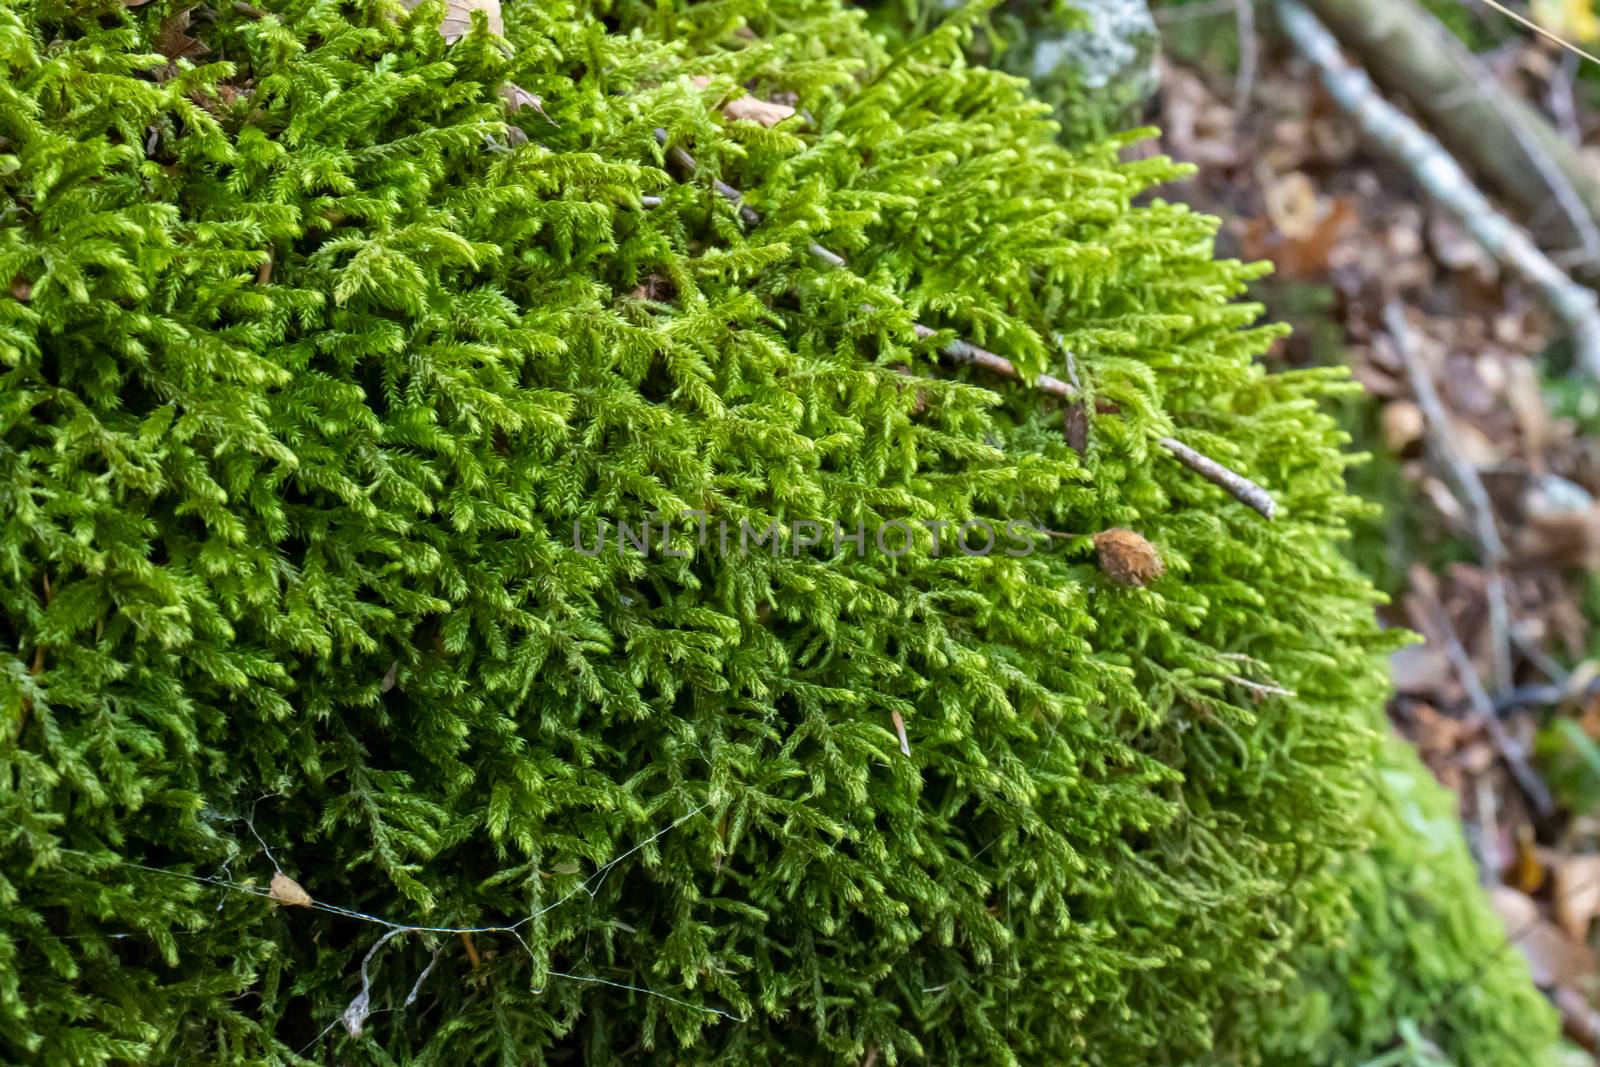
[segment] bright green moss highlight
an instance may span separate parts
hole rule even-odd
[[[1286,1048],[1386,1048],[1384,989],[1284,1025],[1289,1009],[1345,980],[1339,946],[1391,859],[1408,879],[1375,768],[1386,637],[1372,623],[1372,592],[1334,549],[1360,504],[1342,492],[1342,438],[1318,402],[1352,386],[1328,372],[1267,373],[1251,360],[1273,336],[1236,297],[1257,268],[1212,259],[1210,219],[1134,196],[1180,172],[1165,160],[1118,164],[1114,144],[1071,155],[1020,81],[964,64],[959,20],[894,58],[833,0],[667,4],[510,3],[505,47],[479,30],[451,48],[437,32],[444,5],[284,0],[194,23],[204,53],[172,66],[154,49],[176,1],[40,0],[0,7],[0,278],[15,280],[0,310],[0,591],[7,648],[0,685],[0,1052],[39,1063],[860,1063],[1250,1063]],[[912,555],[582,556],[571,526],[689,509],[733,520],[1023,518],[1076,535],[1127,525],[1159,546],[1168,574],[1145,590],[1112,586],[1079,536],[1025,558]],[[919,318],[1061,375],[1067,350],[1094,401],[1087,453],[1068,447],[1059,405],[940,370]],[[372,1015],[358,1040],[338,1026],[382,927],[218,885],[265,886],[275,867],[262,844],[318,901],[425,927],[519,926],[475,937],[476,969],[455,936],[406,932],[370,958]],[[1512,959],[1496,978],[1518,998],[1421,1025],[1536,1059],[1553,1026]],[[1173,434],[1273,488],[1283,513],[1272,525],[1173,461],[1155,442]],[[1461,893],[1461,938],[1432,938],[1421,913],[1370,939],[1466,958],[1493,943],[1479,900]],[[805,116],[772,130],[724,122],[715,105],[738,87],[795,93]],[[656,129],[745,192],[767,220],[748,227],[705,180],[675,181]],[[527,141],[509,136],[500,88],[509,80],[543,100],[514,116]],[[806,254],[814,240],[850,259],[835,271]],[[1446,889],[1471,872],[1453,840]],[[1257,701],[1242,677],[1296,692]]]

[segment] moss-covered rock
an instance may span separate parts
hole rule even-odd
[[[502,41],[440,2],[289,0],[193,9],[186,0],[22,0],[0,10],[0,413],[0,602],[8,649],[0,676],[0,1049],[7,1060],[45,1062],[1243,1063],[1282,1048],[1285,990],[1343,975],[1335,943],[1372,904],[1361,865],[1408,859],[1388,836],[1373,719],[1385,686],[1371,591],[1333,549],[1359,504],[1343,494],[1341,438],[1317,401],[1350,385],[1326,371],[1268,375],[1252,359],[1272,337],[1235,298],[1257,268],[1212,260],[1210,219],[1133,197],[1178,171],[1164,160],[1119,164],[1113,143],[1073,155],[1018,79],[965,65],[959,20],[895,56],[833,0],[693,4],[508,3]],[[1385,990],[1351,988],[1359,1007],[1330,1009],[1292,1036],[1313,1056],[1382,1041]],[[954,332],[1005,353],[1024,372],[1077,378],[1079,406],[938,362]],[[1501,977],[1522,999],[1466,1018],[1476,1049],[1519,1035],[1532,1058],[1551,1029],[1514,969]],[[1372,936],[1458,963],[1483,948],[1481,901],[1463,894],[1460,938],[1403,917]],[[1271,523],[1171,458],[1172,435],[1267,485],[1281,507]],[[1126,584],[1101,571],[1090,534],[1132,529],[1161,557]],[[1029,523],[1031,553],[964,552],[940,522]],[[666,548],[591,551],[599,526],[658,516],[678,525]],[[730,117],[723,104],[745,93],[799,108],[775,128]],[[715,191],[713,176],[745,190],[745,213]],[[779,534],[740,552],[741,529]],[[815,537],[809,519],[864,540]]]

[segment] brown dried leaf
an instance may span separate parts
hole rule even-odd
[[[1279,233],[1293,240],[1305,239],[1314,231],[1322,212],[1314,185],[1308,176],[1298,171],[1293,171],[1270,182],[1263,192],[1267,216]]]
[[[174,14],[165,20],[161,25],[154,43],[157,51],[173,62],[182,59],[192,59],[204,54],[208,50],[205,45],[188,35],[187,31],[190,25],[191,9],[185,9]]]
[[[447,0],[447,10],[440,26],[440,32],[448,44],[454,44],[470,32],[472,25],[472,13],[477,10],[485,13],[490,33],[504,37],[505,29],[499,0]],[[400,0],[407,10],[414,10],[423,0]]]
[[[1569,936],[1581,940],[1586,937],[1590,924],[1600,912],[1600,854],[1569,856],[1555,870],[1554,893],[1554,908],[1556,919]]]
[[[1518,553],[1528,560],[1588,568],[1600,565],[1600,505],[1592,502],[1586,507],[1571,509],[1531,492],[1524,498],[1525,518],[1516,535]]]
[[[1269,217],[1245,220],[1242,242],[1245,255],[1249,258],[1271,258],[1279,274],[1290,277],[1311,278],[1320,276],[1329,269],[1334,251],[1358,220],[1356,208],[1349,199],[1339,198],[1320,204],[1313,199],[1310,203],[1290,202],[1287,197],[1300,195],[1285,192],[1276,207],[1269,201]]]
[[[1164,141],[1176,158],[1205,166],[1235,166],[1241,158],[1240,139],[1235,136],[1236,117],[1232,109],[1218,102],[1200,78],[1186,68],[1159,57],[1161,96],[1165,110]]]
[[[903,718],[899,710],[891,710],[891,718],[896,730],[902,754],[908,757],[912,754]]]
[[[1431,645],[1411,645],[1392,654],[1390,658],[1390,673],[1397,691],[1403,693],[1435,693],[1454,677],[1449,662],[1438,648]],[[1426,712],[1434,719],[1442,718],[1430,707]],[[1449,748],[1456,747],[1453,738]],[[1455,720],[1442,720],[1449,723]]]
[[[675,285],[667,278],[656,273],[651,273],[633,290],[628,295],[628,299],[644,301],[663,301],[673,299],[676,292]]]
[[[1475,778],[1489,772],[1495,765],[1498,759],[1498,754],[1494,746],[1489,742],[1479,740],[1466,745],[1460,751],[1456,760],[1459,767]]]
[[[1422,438],[1425,428],[1425,421],[1420,407],[1410,400],[1397,400],[1383,406],[1381,415],[1382,429],[1385,442],[1390,451],[1399,454]]]
[[[1485,281],[1494,279],[1499,271],[1496,263],[1479,242],[1467,235],[1459,223],[1443,212],[1435,212],[1427,224],[1427,236],[1435,259],[1452,271],[1470,271]]]
[[[1442,715],[1429,704],[1419,703],[1411,707],[1412,726],[1416,745],[1424,756],[1452,757],[1465,742],[1468,729],[1460,720]],[[1416,650],[1424,653],[1428,651],[1425,646],[1411,646]]]
[[[513,83],[508,83],[501,86],[500,95],[506,100],[509,110],[514,113],[526,107],[534,110],[539,116],[552,125],[560,126],[545,111],[542,100],[538,95],[529,92]]]
[[[281,871],[277,871],[271,880],[269,897],[283,906],[310,907],[314,900],[298,883]]]
[[[1128,529],[1113,528],[1095,534],[1092,539],[1097,551],[1101,569],[1110,578],[1119,584],[1143,587],[1162,575],[1164,568],[1160,555],[1153,545],[1141,535]]]
[[[762,100],[747,95],[727,102],[722,107],[723,114],[730,120],[751,120],[769,128],[795,114],[795,108],[791,106]]]
[[[1561,928],[1542,917],[1537,904],[1527,895],[1507,886],[1500,886],[1491,891],[1491,901],[1505,927],[1507,936],[1524,954],[1536,984],[1546,988],[1574,983],[1591,972],[1595,963],[1593,955],[1584,945],[1568,937]]]

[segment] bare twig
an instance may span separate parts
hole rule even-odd
[[[1570,682],[1572,675],[1544,650],[1525,625],[1513,619],[1511,625],[1511,637],[1516,648],[1521,651],[1524,658],[1550,681],[1563,688]]]
[[[423,984],[427,978],[436,967],[442,952],[442,946],[435,946],[430,960],[416,980],[401,1007],[408,1008],[414,1004],[418,998]]]
[[[1273,696],[1292,698],[1298,696],[1297,692],[1277,685],[1250,680],[1237,675],[1224,675],[1224,680],[1237,685],[1249,691],[1258,698]]]
[[[1525,749],[1507,730],[1470,657],[1461,642],[1447,613],[1432,589],[1421,583],[1412,583],[1411,591],[1426,618],[1417,625],[1438,638],[1462,685],[1469,703],[1486,730],[1510,773],[1539,816],[1547,816],[1555,810],[1553,798],[1548,788],[1529,763]]]
[[[1574,282],[1480,192],[1440,143],[1378,94],[1365,72],[1345,61],[1334,38],[1298,0],[1278,0],[1280,22],[1297,47],[1317,68],[1327,89],[1367,136],[1381,145],[1403,164],[1430,195],[1457,216],[1467,231],[1495,258],[1534,287],[1571,332],[1580,365],[1590,377],[1600,381],[1600,305],[1594,292]]]
[[[1580,63],[1576,56],[1568,52],[1563,52],[1558,67],[1553,71],[1547,84],[1547,94],[1548,108],[1558,130],[1569,143],[1576,145],[1581,144],[1582,136],[1577,119],[1573,88],[1573,83]]]
[[[1503,864],[1498,843],[1499,827],[1497,808],[1491,776],[1479,775],[1476,780],[1475,787],[1478,821],[1478,845],[1482,859],[1480,875],[1484,884],[1491,887],[1500,883],[1499,873]]]
[[[1160,438],[1160,443],[1181,462],[1209,481],[1223,489],[1270,521],[1275,515],[1276,503],[1269,493],[1261,486],[1171,437]]]
[[[957,337],[939,349],[940,353],[953,362],[964,363],[980,367],[1002,377],[1017,381],[1023,380],[1021,374],[1010,360]],[[1064,399],[1074,399],[1078,393],[1068,382],[1047,374],[1041,374],[1034,379],[1032,385],[1041,391]],[[925,340],[935,336],[938,332],[920,323],[915,323],[914,328],[918,337]]]
[[[1234,86],[1234,108],[1236,115],[1242,119],[1248,109],[1258,66],[1258,43],[1255,21],[1254,0],[1233,0],[1239,59]]]
[[[359,991],[347,1006],[341,1016],[341,1020],[350,1036],[359,1037],[363,1034],[365,1023],[371,1012],[371,983],[369,967],[373,958],[382,946],[405,931],[400,929],[394,929],[387,932],[375,942],[362,959],[360,966],[361,985]]]
[[[1511,627],[1503,572],[1508,555],[1498,530],[1493,505],[1475,466],[1463,455],[1451,431],[1449,418],[1429,371],[1424,365],[1401,307],[1392,301],[1384,309],[1385,325],[1408,372],[1413,391],[1424,416],[1430,446],[1455,483],[1473,523],[1473,528],[1485,574],[1495,691],[1504,692],[1513,685],[1511,657]]]
[[[1172,438],[1162,438],[1159,442],[1187,466],[1230,493],[1269,520],[1273,517],[1277,505],[1264,488]],[[980,367],[1002,377],[1021,382],[1026,381],[1012,361],[957,337],[941,347],[938,352],[951,361]],[[1051,395],[1070,400],[1079,396],[1079,390],[1066,381],[1048,374],[1039,374],[1031,383],[1032,387]],[[761,215],[745,205],[740,191],[719,180],[714,184],[719,193],[739,208],[742,219],[753,225],[761,223]],[[847,266],[843,257],[812,241],[808,249],[811,254],[837,268]],[[674,146],[668,153],[691,175],[698,171],[697,160],[683,148]],[[927,340],[939,332],[919,322],[913,322],[917,338]],[[664,146],[667,142],[667,131],[658,128],[654,135]],[[1076,369],[1071,354],[1067,353],[1069,372],[1076,378]]]

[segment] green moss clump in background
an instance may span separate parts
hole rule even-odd
[[[1210,219],[1136,195],[1180,172],[1166,160],[1118,163],[1115,141],[1072,154],[1019,80],[965,63],[960,18],[895,56],[833,0],[656,5],[509,3],[503,44],[483,24],[447,45],[442,2],[291,0],[190,11],[176,0],[25,0],[0,10],[0,279],[0,557],[6,652],[0,686],[0,1056],[35,1062],[613,1062],[1254,1063],[1291,1041],[1319,1051],[1372,1043],[1392,991],[1364,990],[1305,1029],[1281,1004],[1331,966],[1322,954],[1371,903],[1366,855],[1415,873],[1387,821],[1375,728],[1389,638],[1372,623],[1372,593],[1334,548],[1361,505],[1343,493],[1342,437],[1318,405],[1351,386],[1326,370],[1268,375],[1251,360],[1272,336],[1236,298],[1257,269],[1212,259]],[[780,539],[777,552],[583,553],[572,530],[691,511],[735,522],[1027,519],[1061,533],[1026,558],[935,550],[925,526],[904,557]],[[944,373],[917,320],[1002,350],[1028,373],[1077,371],[1093,412],[1083,454],[1069,446],[1061,407],[1019,387]],[[1507,1049],[1535,1063],[1554,1028],[1515,964],[1494,958],[1511,998],[1416,1021],[1448,1049]],[[1109,582],[1084,536],[1115,525],[1138,529],[1162,553],[1167,574],[1145,589]],[[1171,434],[1273,487],[1283,514],[1270,524],[1167,456]],[[1483,929],[1435,930],[1420,911],[1379,936],[1453,968],[1416,976],[1430,990],[1487,945]],[[801,113],[774,129],[724,119],[718,104],[744,91],[792,95]],[[279,865],[324,908],[276,907],[264,894]],[[705,172],[677,182],[656,132],[694,152]],[[712,173],[740,187],[765,220],[751,224],[711,188]],[[807,253],[815,241],[848,258],[837,270]]]
[[[1054,118],[1061,128],[1060,139],[1070,146],[1087,146],[1140,124],[1146,102],[1158,88],[1155,57],[1159,44],[1155,23],[1145,0],[1006,0],[992,5],[967,51],[974,62],[1028,79],[1035,95],[1052,106]],[[882,0],[865,5],[874,13],[873,25],[897,40],[917,38],[962,5],[956,0]]]

